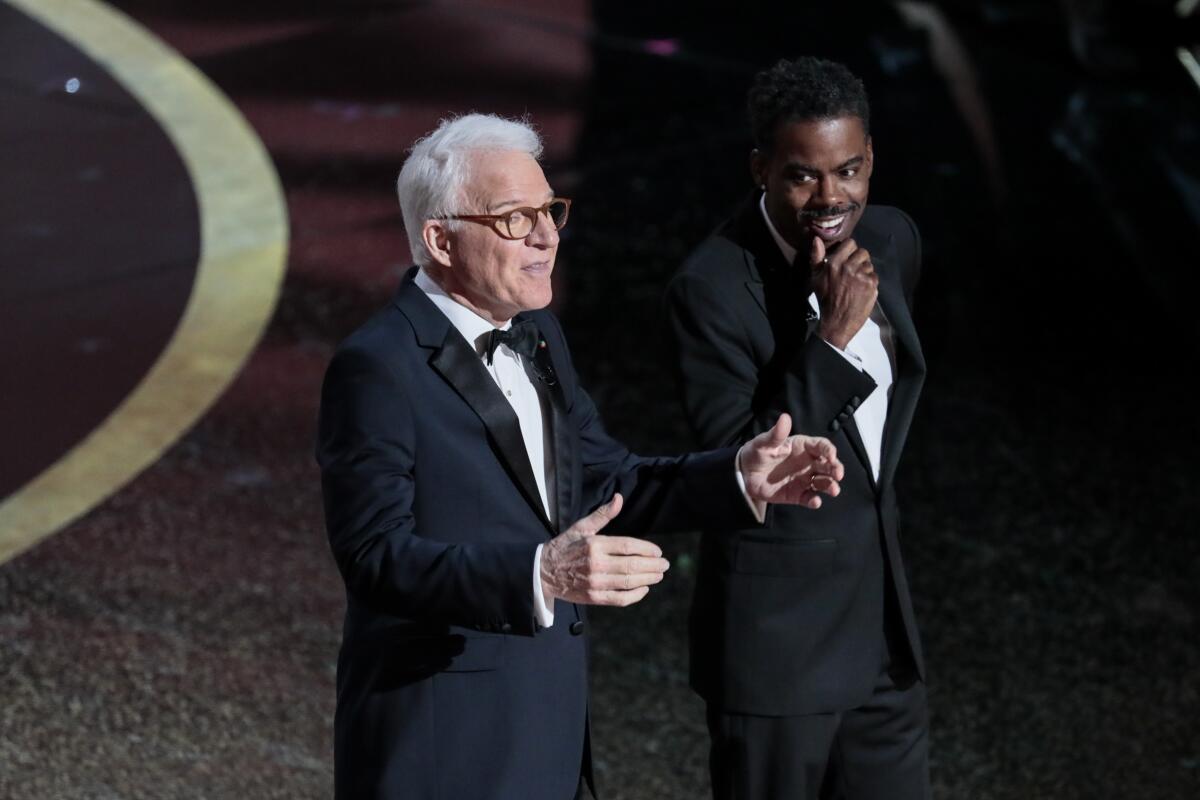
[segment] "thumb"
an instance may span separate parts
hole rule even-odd
[[[792,422],[789,414],[785,413],[781,413],[775,424],[769,433],[768,446],[777,446],[783,443],[787,438],[791,430]]]
[[[619,493],[615,493],[609,501],[597,508],[577,524],[581,532],[586,536],[594,535],[605,527],[621,510],[623,506],[623,496]]]
[[[810,265],[815,267],[820,264],[825,259],[826,253],[826,249],[823,240],[818,236],[813,236],[810,251]]]
[[[605,524],[619,514],[623,507],[623,496],[617,491],[606,505],[601,507],[605,513]]]

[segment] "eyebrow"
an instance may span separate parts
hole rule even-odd
[[[515,206],[520,207],[522,201],[518,199],[507,199],[502,201],[489,204],[488,209],[491,211],[496,211],[504,208],[508,206]],[[551,188],[545,196],[547,201],[554,198],[556,196],[553,190]]]
[[[807,164],[796,162],[788,163],[786,168],[790,170],[811,173],[819,173],[822,171],[818,168]],[[863,156],[856,156],[836,166],[834,171],[838,171],[849,168],[861,165],[865,160]]]

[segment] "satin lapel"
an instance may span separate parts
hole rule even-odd
[[[573,489],[573,472],[577,459],[577,440],[572,434],[565,396],[552,356],[543,337],[529,370],[539,392],[548,397],[546,423],[549,427],[553,461],[553,467],[548,486],[548,494],[555,506],[554,517],[556,529],[560,531],[572,524],[571,513],[574,504]]]
[[[767,312],[767,307],[763,284],[762,280],[752,279],[745,282],[746,289],[765,315]]]
[[[755,206],[752,216],[743,221],[743,244],[747,247],[746,256],[749,279],[744,284],[766,317],[780,355],[784,354],[779,344],[803,342],[814,329],[816,316],[806,301],[811,292],[807,267],[789,264],[769,232],[759,210]]]
[[[859,460],[863,465],[865,474],[872,489],[878,492],[878,485],[874,477],[870,460],[864,443],[852,416],[841,428]]]
[[[880,483],[885,486],[892,480],[908,431],[925,374],[925,363],[913,321],[902,292],[899,268],[895,261],[894,244],[890,239],[882,257],[872,257],[881,278],[879,288],[879,304],[891,326],[896,353],[896,374],[889,403],[881,459]]]
[[[790,278],[792,271],[767,228],[758,205],[758,194],[756,193],[746,201],[738,215],[725,232],[727,237],[742,248],[746,257],[747,278],[745,286],[761,309],[770,319],[773,311],[768,304],[766,286],[771,284],[775,295],[774,287],[780,280]]]
[[[842,430],[863,467],[869,483],[873,490],[878,491],[878,484],[874,476],[872,467],[868,453],[853,416],[851,416],[843,425]],[[818,336],[819,316],[811,310],[806,297],[805,304],[807,315],[807,336]]]
[[[544,511],[516,414],[484,366],[480,357],[451,325],[440,347],[431,359],[431,364],[477,414],[488,431],[493,447],[514,482],[548,529],[553,532],[553,527]]]

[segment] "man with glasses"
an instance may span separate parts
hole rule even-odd
[[[761,521],[769,502],[819,507],[821,494],[836,495],[842,467],[827,439],[789,435],[788,416],[743,446],[673,458],[642,459],[608,437],[586,392],[579,386],[558,321],[547,311],[559,235],[571,203],[554,195],[538,163],[541,139],[525,124],[477,113],[445,122],[415,145],[397,180],[402,213],[415,262],[393,302],[339,346],[323,387],[318,448],[330,545],[348,592],[340,661],[334,749],[338,798],[505,798],[571,800],[590,780],[584,604],[627,605],[642,599],[668,568],[657,546],[622,534],[692,528],[712,519],[739,528]]]

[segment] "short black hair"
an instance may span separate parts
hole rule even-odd
[[[768,152],[773,148],[776,131],[781,123],[793,121],[813,121],[848,116],[859,117],[865,132],[869,133],[869,105],[864,84],[845,66],[836,62],[809,56],[803,56],[790,61],[785,59],[756,75],[747,95],[748,114],[755,146],[761,151]]]

